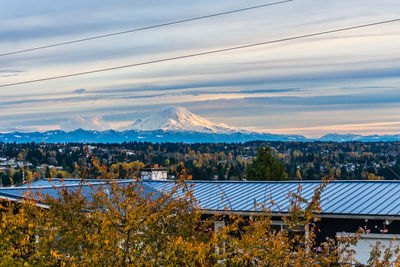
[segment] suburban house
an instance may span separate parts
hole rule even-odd
[[[164,167],[158,166],[158,164],[154,164],[150,165],[147,165],[143,168],[141,170],[141,179],[144,180],[167,180],[168,178],[168,169]]]
[[[321,230],[318,236],[318,240],[322,241],[327,237],[333,237],[337,235],[354,233],[361,227],[367,227],[372,232],[364,235],[355,248],[357,261],[366,264],[371,246],[379,240],[383,245],[387,245],[393,240],[398,245],[400,236],[400,181],[388,181],[378,180],[376,181],[334,181],[327,185],[321,196],[321,203],[322,211],[315,216],[322,218],[318,223]],[[284,227],[281,217],[281,213],[286,213],[291,204],[288,198],[288,192],[296,192],[301,184],[302,189],[301,196],[307,199],[311,199],[315,189],[320,185],[322,181],[289,181],[279,182],[275,181],[265,182],[231,181],[188,181],[189,184],[193,184],[194,196],[199,202],[201,208],[205,214],[223,213],[227,211],[244,216],[256,216],[260,214],[261,210],[260,204],[271,210],[273,226]],[[66,187],[72,190],[79,185],[80,179],[44,179],[29,184],[31,190],[39,190],[43,193],[57,197],[57,187]],[[174,181],[162,180],[143,180],[139,181],[147,192],[160,192],[170,190],[174,185]],[[0,198],[14,201],[23,198],[23,192],[28,190],[28,186],[0,188]],[[90,180],[90,185],[101,186],[106,184],[106,180]],[[136,182],[133,180],[117,180],[120,184]],[[84,185],[88,194],[92,191],[88,185]]]

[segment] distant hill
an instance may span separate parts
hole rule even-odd
[[[16,132],[10,133],[0,133],[0,141],[8,143],[15,142],[20,143],[33,142],[56,143],[70,143],[74,142],[79,143],[83,142],[90,143],[119,143],[132,141],[165,142],[183,142],[187,143],[220,142],[242,142],[258,140],[281,141],[306,141],[306,138],[302,136],[292,136],[268,134],[235,132],[229,133],[210,133],[187,131],[166,131],[162,130],[146,131],[127,130],[123,131],[116,131],[112,130],[102,131],[96,131],[79,129],[74,131],[68,132],[58,130],[54,131],[25,133]]]
[[[400,141],[400,134],[392,135],[371,135],[365,136],[361,135],[349,134],[327,134],[318,139],[320,141],[324,141],[345,142],[353,141],[366,142],[372,142],[391,141]]]
[[[4,133],[0,133],[0,142],[10,143],[14,142],[19,143],[35,142],[52,143],[118,143],[134,141],[160,142],[177,142],[194,143],[217,142],[225,142],[229,143],[261,140],[266,141],[298,141],[302,142],[306,141],[343,142],[355,141],[364,142],[400,141],[400,135],[374,135],[368,136],[352,135],[329,134],[317,139],[309,139],[300,135],[280,135],[264,133],[248,132],[212,133],[189,131],[177,131],[163,130],[143,131],[133,130],[117,131],[113,130],[99,131],[78,129],[78,130],[67,132],[59,130],[54,131],[22,133],[20,132]]]

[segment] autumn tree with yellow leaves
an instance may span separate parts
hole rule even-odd
[[[184,171],[168,191],[153,191],[140,182],[119,184],[112,180],[106,185],[81,186],[74,190],[60,189],[57,197],[44,196],[39,192],[30,192],[21,203],[3,201],[0,226],[0,263],[4,266],[189,266],[349,266],[355,262],[351,245],[356,243],[363,230],[353,236],[345,236],[327,240],[320,245],[315,242],[318,231],[315,216],[320,210],[320,197],[326,183],[316,189],[312,200],[307,200],[301,197],[301,185],[297,192],[288,195],[291,205],[289,213],[281,215],[286,227],[282,229],[273,229],[271,220],[270,211],[261,206],[262,212],[248,218],[234,215],[227,207],[224,213],[207,215],[201,210],[193,196],[193,186],[185,182]],[[399,263],[398,248],[382,251],[376,249],[371,256],[371,261],[375,266]],[[226,221],[225,226],[215,232],[213,221]]]

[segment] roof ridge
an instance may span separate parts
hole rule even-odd
[[[325,182],[322,180],[297,180],[275,181],[238,181],[234,180],[230,181],[223,180],[225,181],[217,180],[188,180],[185,182],[192,183],[267,183],[265,184],[274,183],[320,183]],[[400,183],[400,180],[332,180],[334,181],[329,181],[329,183]],[[173,182],[177,182],[177,180],[149,180],[145,179],[147,180],[141,180],[144,182],[153,182],[158,183]]]
[[[29,186],[29,184],[27,185],[15,187],[0,187],[0,190],[5,190],[32,189],[43,189],[49,188],[72,187],[76,187],[80,185],[80,183],[75,183],[77,184],[67,184],[49,185],[45,185],[39,186],[41,185],[33,186]],[[114,181],[112,180],[105,180],[101,181],[92,183],[91,182],[87,183],[81,183],[84,185],[98,185],[107,184],[108,181]],[[118,180],[119,183],[129,183],[136,180],[130,179],[126,179],[122,180]],[[98,180],[96,179],[91,179],[94,180]]]

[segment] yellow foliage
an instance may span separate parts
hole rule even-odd
[[[227,206],[224,212],[206,216],[200,209],[193,195],[193,187],[185,182],[187,174],[184,169],[176,176],[180,178],[169,191],[146,193],[139,182],[121,185],[112,180],[106,186],[100,187],[91,186],[93,193],[90,199],[84,196],[82,186],[73,191],[60,187],[58,197],[54,198],[30,192],[22,203],[3,202],[0,208],[2,213],[0,223],[0,266],[178,266],[213,266],[217,265],[236,266],[326,266],[351,265],[354,261],[350,245],[355,243],[359,235],[336,240],[330,239],[317,246],[315,241],[317,230],[315,214],[320,213],[320,196],[326,185],[325,183],[315,190],[313,198],[309,201],[301,197],[302,189],[300,185],[298,191],[287,196],[290,201],[290,209],[286,215],[282,215],[284,229],[276,229],[272,226],[271,215],[268,209],[259,204],[262,211],[258,215],[247,218],[234,215]],[[384,263],[398,264],[397,254],[386,255]],[[376,267],[381,264],[378,250],[374,250],[371,261]],[[214,221],[224,221],[229,222],[218,231],[214,230]],[[35,205],[39,200],[49,208],[42,208]]]
[[[368,180],[384,180],[384,177],[382,176],[378,176],[373,173],[369,173],[368,176]]]
[[[118,179],[123,178],[121,179],[127,178],[131,178],[129,179],[141,177],[140,176],[140,170],[145,166],[144,163],[140,162],[132,161],[134,162],[124,163],[120,163],[112,164],[110,167],[110,171],[112,175],[113,178]]]

